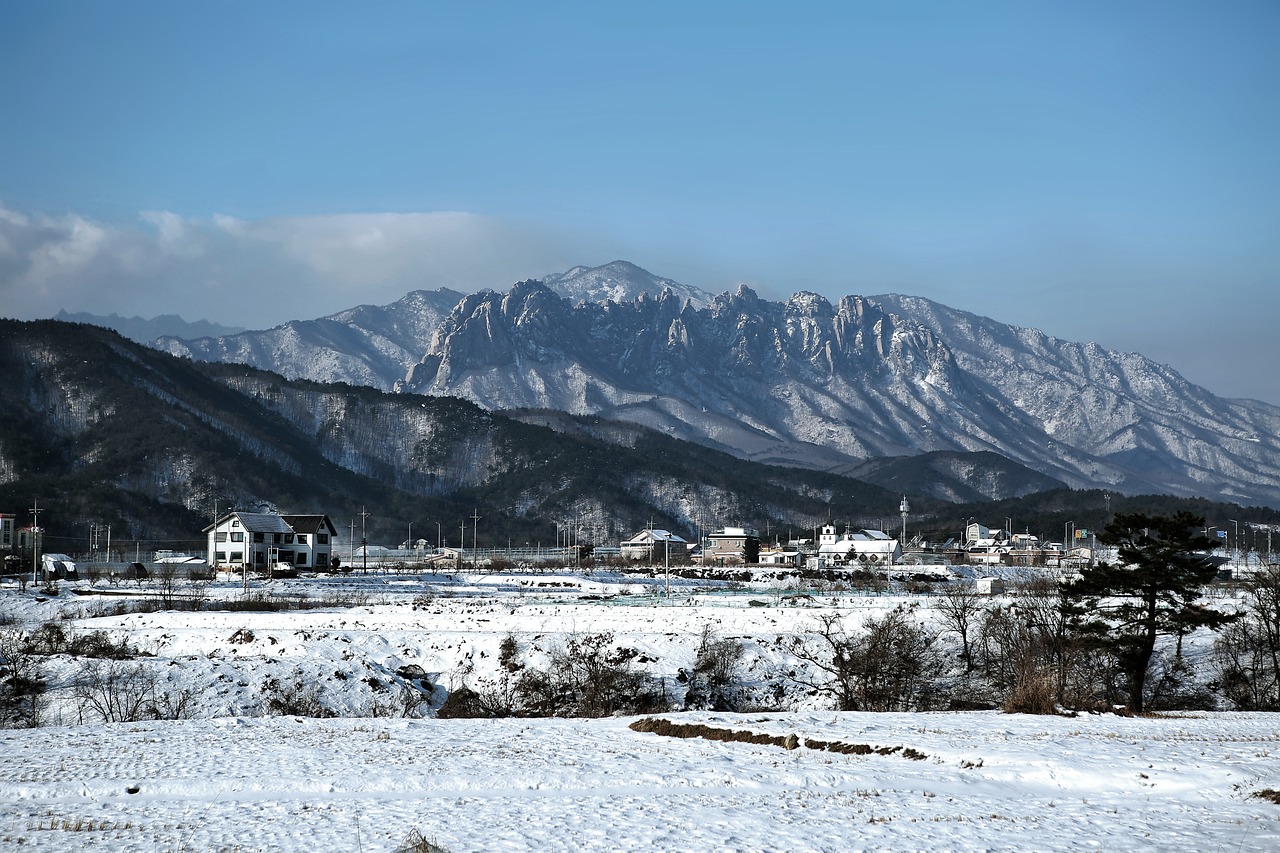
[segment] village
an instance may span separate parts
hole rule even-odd
[[[136,542],[111,541],[109,528],[94,526],[82,549],[73,553],[45,547],[38,525],[17,526],[15,514],[0,512],[0,553],[5,554],[5,575],[26,575],[33,581],[78,579],[83,574],[135,580],[156,572],[177,570],[194,578],[226,574],[283,577],[303,572],[341,572],[395,569],[512,569],[532,571],[563,567],[575,568],[649,566],[838,570],[888,578],[922,573],[945,576],[949,567],[1016,567],[1044,569],[1054,574],[1069,573],[1094,561],[1098,543],[1091,530],[1064,529],[1064,543],[1043,541],[1030,533],[1014,533],[1008,525],[996,528],[971,519],[957,536],[935,544],[917,537],[904,538],[907,522],[904,497],[902,527],[897,536],[883,529],[856,528],[829,522],[813,529],[811,537],[764,536],[753,526],[724,526],[691,541],[667,529],[648,527],[617,543],[592,545],[577,540],[569,524],[557,543],[478,547],[476,532],[461,525],[457,544],[448,544],[438,523],[436,542],[424,537],[406,539],[393,546],[372,543],[351,525],[350,535],[325,514],[289,514],[264,505],[255,511],[230,510],[203,529],[204,550],[156,549],[144,553]]]

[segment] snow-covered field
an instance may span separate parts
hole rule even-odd
[[[188,696],[190,719],[120,723],[85,722],[68,686],[79,661],[52,659],[43,728],[0,730],[0,850],[258,851],[392,851],[414,831],[447,851],[540,850],[838,851],[855,850],[1280,850],[1280,806],[1255,794],[1280,788],[1280,717],[1265,714],[1197,713],[1141,718],[1100,715],[1037,717],[987,712],[908,714],[835,713],[811,697],[789,712],[657,714],[664,720],[795,738],[786,746],[674,737],[630,729],[636,718],[456,720],[400,717],[395,688],[409,680],[438,693],[494,676],[500,639],[511,633],[530,657],[572,634],[609,631],[667,674],[688,666],[704,624],[745,643],[747,676],[779,661],[778,636],[806,630],[833,607],[857,620],[897,602],[890,597],[825,595],[794,599],[782,588],[715,590],[674,582],[670,600],[660,594],[664,583],[617,577],[417,578],[378,575],[274,583],[273,595],[353,596],[357,606],[278,612],[177,611],[112,615],[118,598],[0,590],[0,615],[25,630],[55,618],[69,632],[107,631],[149,653],[139,660],[157,674],[159,689]],[[266,716],[260,686],[268,679],[313,684],[336,719]],[[815,748],[815,741],[852,745],[860,755]],[[239,591],[230,583],[205,594],[232,597]]]

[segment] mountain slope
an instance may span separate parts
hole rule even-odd
[[[784,303],[767,302],[745,287],[698,309],[670,293],[623,302],[571,304],[537,282],[521,282],[505,294],[486,292],[464,298],[436,332],[423,358],[396,388],[417,393],[462,395],[492,409],[546,408],[636,422],[748,458],[811,465],[849,473],[864,459],[937,451],[997,453],[1075,487],[1103,486],[1129,493],[1154,491],[1187,496],[1203,495],[1248,503],[1280,504],[1280,408],[1221,400],[1143,357],[1109,352],[1091,344],[1066,344],[1030,331],[949,315],[930,302],[846,297],[835,306],[816,294],[797,294]]]
[[[1055,339],[910,296],[845,297],[834,305],[818,295],[800,293],[781,303],[763,301],[748,289],[713,297],[620,261],[546,277],[552,288],[524,281],[505,294],[416,293],[391,306],[361,308],[322,320],[293,323],[269,331],[191,342],[163,340],[166,350],[194,358],[249,363],[294,377],[466,397],[489,409],[556,409],[640,424],[744,458],[849,474],[870,459],[930,453],[994,453],[1074,487],[1100,487],[1128,493],[1153,492],[1280,506],[1280,408],[1252,401],[1223,400],[1149,359]],[[929,491],[936,494],[965,492],[950,473],[931,467],[938,478]],[[1024,487],[983,468],[988,486],[1006,481],[1017,495]]]
[[[1280,480],[1280,408],[1253,400],[1225,400],[1187,381],[1174,370],[1136,354],[1108,351],[1092,343],[1082,344],[1059,340],[1036,330],[1015,327],[916,297],[892,295],[871,297],[889,310],[917,321],[939,336],[955,356],[957,365],[1039,423],[1049,440],[1059,442],[1143,477],[1151,485],[1173,493],[1275,504],[1275,486]]]
[[[300,378],[326,382],[342,382],[389,390],[419,357],[439,324],[462,297],[461,293],[443,288],[435,291],[414,291],[388,306],[360,306],[322,319],[293,321],[272,329],[188,340],[167,336],[156,341],[155,346],[168,353],[197,360],[241,363],[276,372],[289,378]]]
[[[293,512],[326,512],[339,521],[370,511],[372,541],[402,541],[404,525],[437,521],[446,533],[475,512],[485,519],[480,544],[555,540],[556,524],[582,527],[582,542],[612,543],[655,521],[684,533],[738,523],[808,528],[827,519],[881,515],[896,506],[897,496],[875,486],[826,473],[769,468],[634,428],[625,443],[587,434],[568,435],[494,414],[457,398],[391,394],[367,388],[292,380],[244,366],[191,362],[135,344],[101,327],[45,321],[34,323],[0,320],[0,367],[14,393],[0,412],[0,509],[11,511],[39,502],[52,535],[82,535],[89,524],[111,524],[118,539],[195,539],[217,505],[251,507],[263,500]]]
[[[700,289],[657,276],[630,262],[618,260],[593,268],[578,266],[563,273],[545,275],[539,280],[547,287],[575,304],[579,302],[629,302],[643,295],[656,296],[669,289],[681,300],[688,300],[698,307],[704,307],[710,303],[714,295]]]

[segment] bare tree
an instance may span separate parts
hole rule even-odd
[[[41,698],[46,688],[45,676],[41,659],[31,648],[29,639],[16,629],[2,629],[0,633],[0,728],[36,727],[40,725]]]
[[[1241,710],[1280,711],[1280,567],[1271,566],[1244,583],[1245,609],[1241,619],[1223,629],[1215,644],[1215,661],[1224,693]]]
[[[175,609],[178,581],[181,573],[177,564],[173,563],[162,562],[156,566],[153,575],[156,593],[161,607],[166,610]]]
[[[855,634],[848,633],[841,616],[824,613],[811,637],[793,637],[790,647],[792,654],[809,666],[790,675],[794,681],[833,698],[840,710],[894,711],[899,710],[925,710],[933,705],[935,680],[942,670],[942,660],[936,649],[936,636],[915,622],[901,606],[879,618],[867,620],[861,631]]]
[[[120,661],[95,660],[84,662],[75,678],[73,693],[82,715],[91,710],[102,722],[132,722],[155,717],[155,698],[156,676],[141,663],[130,664]]]
[[[967,673],[973,672],[976,667],[973,652],[974,641],[983,615],[987,608],[986,600],[975,591],[972,586],[953,581],[945,586],[937,600],[937,609],[950,629],[959,636],[961,643],[961,656],[965,663]]]

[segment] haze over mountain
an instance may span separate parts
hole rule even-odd
[[[784,302],[763,301],[749,287],[714,297],[672,283],[622,261],[598,269],[575,268],[544,283],[523,281],[506,293],[486,291],[463,297],[447,309],[454,292],[416,293],[384,309],[367,308],[245,335],[157,344],[175,354],[210,360],[240,360],[290,376],[468,398],[489,409],[551,409],[634,422],[752,460],[851,472],[867,460],[932,452],[993,452],[1076,487],[1105,487],[1127,493],[1154,492],[1274,505],[1280,502],[1280,408],[1254,401],[1222,399],[1143,356],[1065,341],[910,296],[848,296],[833,304],[819,295],[800,292]]]
[[[173,314],[159,315],[149,319],[136,316],[124,317],[114,313],[106,316],[95,315],[83,312],[69,312],[61,310],[52,318],[63,322],[87,323],[113,329],[131,340],[146,344],[162,337],[189,338],[236,335],[248,331],[242,327],[230,327],[204,320],[186,321],[181,316]]]

